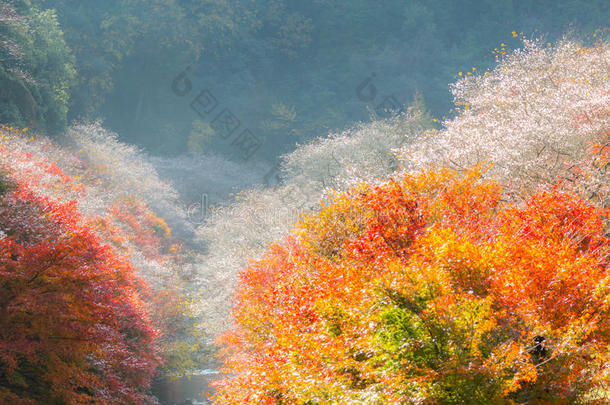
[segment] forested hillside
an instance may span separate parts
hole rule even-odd
[[[108,128],[120,134],[122,139],[157,153],[216,150],[238,158],[217,127],[208,125],[224,107],[266,146],[259,149],[255,158],[272,159],[295,145],[349,126],[352,122],[387,117],[393,110],[402,110],[419,90],[430,109],[437,118],[454,114],[447,85],[455,80],[459,72],[470,72],[473,67],[483,71],[494,64],[494,55],[519,47],[521,33],[528,37],[544,35],[553,43],[567,33],[590,34],[608,25],[608,6],[606,1],[530,1],[508,2],[478,1],[460,2],[386,1],[382,2],[318,0],[310,2],[283,0],[237,1],[202,0],[198,1],[112,0],[102,1],[30,0],[2,1],[5,16],[0,22],[3,44],[2,70],[15,95],[0,111],[6,124],[42,125],[54,130],[65,126],[65,119],[105,119]],[[189,104],[206,88],[215,99],[219,109],[208,115],[195,113]],[[188,94],[172,91],[172,83],[184,72],[192,87]]]
[[[224,0],[0,0],[0,404],[326,405],[331,404],[608,404],[610,397],[610,47],[607,37],[610,13],[607,1],[358,1]]]

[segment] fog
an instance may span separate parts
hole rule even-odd
[[[385,1],[199,0],[81,0],[0,0],[0,195],[1,199],[0,241],[7,241],[0,255],[0,275],[18,243],[28,247],[51,235],[61,242],[64,233],[46,233],[48,216],[67,227],[80,227],[127,264],[135,280],[119,277],[145,332],[118,330],[109,335],[143,340],[120,348],[131,356],[120,361],[97,353],[110,352],[114,341],[102,347],[83,347],[78,362],[62,358],[48,367],[63,370],[55,377],[41,359],[59,349],[50,343],[36,355],[0,351],[0,402],[22,400],[26,403],[157,403],[168,404],[211,403],[219,388],[229,399],[231,390],[212,382],[238,373],[230,349],[249,342],[248,325],[234,308],[244,300],[244,269],[267,257],[273,244],[298,239],[299,222],[314,217],[339,194],[363,183],[375,185],[440,164],[457,170],[492,162],[486,176],[507,185],[504,200],[521,204],[538,184],[550,184],[558,178],[578,185],[573,192],[607,208],[607,171],[592,171],[581,184],[571,169],[579,162],[597,161],[585,153],[607,129],[607,32],[610,14],[607,1],[521,1],[517,2],[389,0]],[[283,401],[279,387],[272,402],[265,402],[253,392],[250,403],[338,403],[314,393],[308,402]],[[0,344],[18,351],[29,344],[0,334]],[[376,397],[352,396],[349,403],[386,403]],[[39,342],[51,339],[23,326],[23,335]],[[8,317],[6,328],[31,324]],[[49,387],[63,381],[74,381],[55,391]],[[59,215],[69,201],[71,215]],[[90,329],[112,328],[101,321]],[[151,358],[135,355],[142,346]],[[95,340],[78,334],[65,339]],[[32,233],[17,239],[20,227]],[[582,87],[560,87],[571,80]],[[93,367],[79,373],[83,363]],[[252,329],[265,330],[266,322]]]

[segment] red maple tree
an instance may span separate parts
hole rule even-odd
[[[106,403],[141,404],[155,402],[146,392],[158,361],[155,343],[156,332],[150,322],[139,292],[147,287],[134,274],[133,268],[109,246],[102,243],[91,230],[82,224],[74,202],[63,203],[38,196],[23,183],[17,185],[6,176],[0,178],[3,185],[0,189],[0,332],[0,403],[17,403],[21,404],[52,403],[73,404]]]

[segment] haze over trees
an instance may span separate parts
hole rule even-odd
[[[494,64],[493,49],[504,43],[511,50],[520,46],[520,39],[510,35],[512,31],[535,37],[543,34],[553,43],[571,29],[586,35],[609,24],[607,3],[599,0],[492,2],[479,1],[461,2],[386,1],[382,2],[318,0],[306,3],[289,0],[223,1],[88,0],[76,2],[61,0],[2,0],[4,10],[12,6],[21,23],[10,17],[0,22],[8,57],[1,62],[18,94],[19,104],[0,109],[6,124],[22,123],[33,128],[33,117],[59,129],[67,119],[105,120],[107,126],[126,140],[155,153],[171,154],[214,150],[235,156],[234,151],[214,128],[205,128],[223,108],[228,108],[241,123],[265,143],[255,158],[271,160],[293,148],[295,143],[308,141],[331,131],[341,131],[356,121],[389,116],[383,106],[399,109],[408,103],[419,89],[434,116],[449,116],[452,106],[447,84],[453,82],[458,72],[487,69]],[[205,88],[219,101],[218,111],[200,117],[188,104]],[[193,88],[188,96],[180,97],[171,91],[172,81],[186,69]],[[370,83],[356,97],[356,90],[370,78]],[[17,88],[24,85],[33,98]],[[34,36],[23,36],[28,29]]]
[[[0,0],[0,404],[144,404],[184,402],[190,397],[222,404],[543,404],[604,404],[610,402],[610,172],[610,46],[607,41],[608,5],[601,1],[464,2],[288,0],[106,1]],[[172,385],[191,377],[202,383],[195,393],[170,393]]]

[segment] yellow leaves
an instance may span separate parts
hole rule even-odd
[[[523,345],[515,341],[509,341],[499,345],[493,350],[491,354],[483,363],[483,368],[488,370],[489,375],[493,375],[503,380],[503,395],[508,395],[519,390],[522,384],[527,382],[534,383],[537,379],[537,372],[535,367],[529,360],[529,356]]]
[[[520,207],[505,208],[498,204],[502,189],[497,183],[483,180],[484,165],[460,173],[447,169],[410,174],[381,185],[361,185],[344,194],[337,194],[332,202],[302,222],[298,240],[286,242],[287,247],[278,247],[243,274],[238,321],[248,337],[248,349],[263,353],[259,362],[244,368],[258,379],[253,385],[270,386],[268,373],[261,377],[260,370],[273,373],[279,384],[288,384],[295,402],[311,397],[313,391],[331,393],[338,398],[349,398],[357,386],[384,391],[384,398],[400,398],[400,393],[418,384],[426,400],[437,400],[431,386],[445,384],[456,391],[476,380],[491,387],[483,403],[497,403],[520,391],[558,385],[553,394],[562,397],[566,379],[576,377],[585,366],[575,360],[564,366],[531,351],[534,337],[545,337],[550,351],[577,350],[582,342],[598,339],[595,350],[603,353],[608,343],[607,327],[592,316],[603,305],[608,283],[594,253],[595,238],[590,238],[584,249],[568,236],[578,230],[575,225],[601,234],[594,212],[569,197],[541,194]],[[563,334],[571,336],[570,344],[557,344]],[[554,377],[559,371],[568,377]]]
[[[444,285],[446,289],[466,295],[485,296],[489,293],[490,285],[490,278],[493,272],[492,264],[493,260],[487,248],[473,243],[464,236],[458,236],[455,232],[448,229],[433,229],[419,241],[424,249],[418,252],[422,260],[429,264],[429,271],[434,273],[426,276],[437,281],[440,285]],[[415,266],[424,274],[428,270],[420,260]]]
[[[496,328],[497,324],[492,306],[494,300],[492,295],[478,300],[475,296],[464,296],[463,299],[456,307],[453,314],[456,326],[460,329],[468,344],[469,355],[474,358],[480,358],[482,341],[485,334],[492,331]]]
[[[496,48],[490,53],[495,54],[496,54],[496,59],[498,59],[501,54],[503,56],[507,54],[506,47],[505,49],[506,45],[503,43],[500,44],[500,49]]]
[[[526,362],[525,363],[521,363],[521,367],[517,368],[517,371],[513,377],[505,383],[503,394],[507,395],[520,389],[523,384],[532,383],[536,382],[538,378],[538,373],[536,367],[532,363]]]

